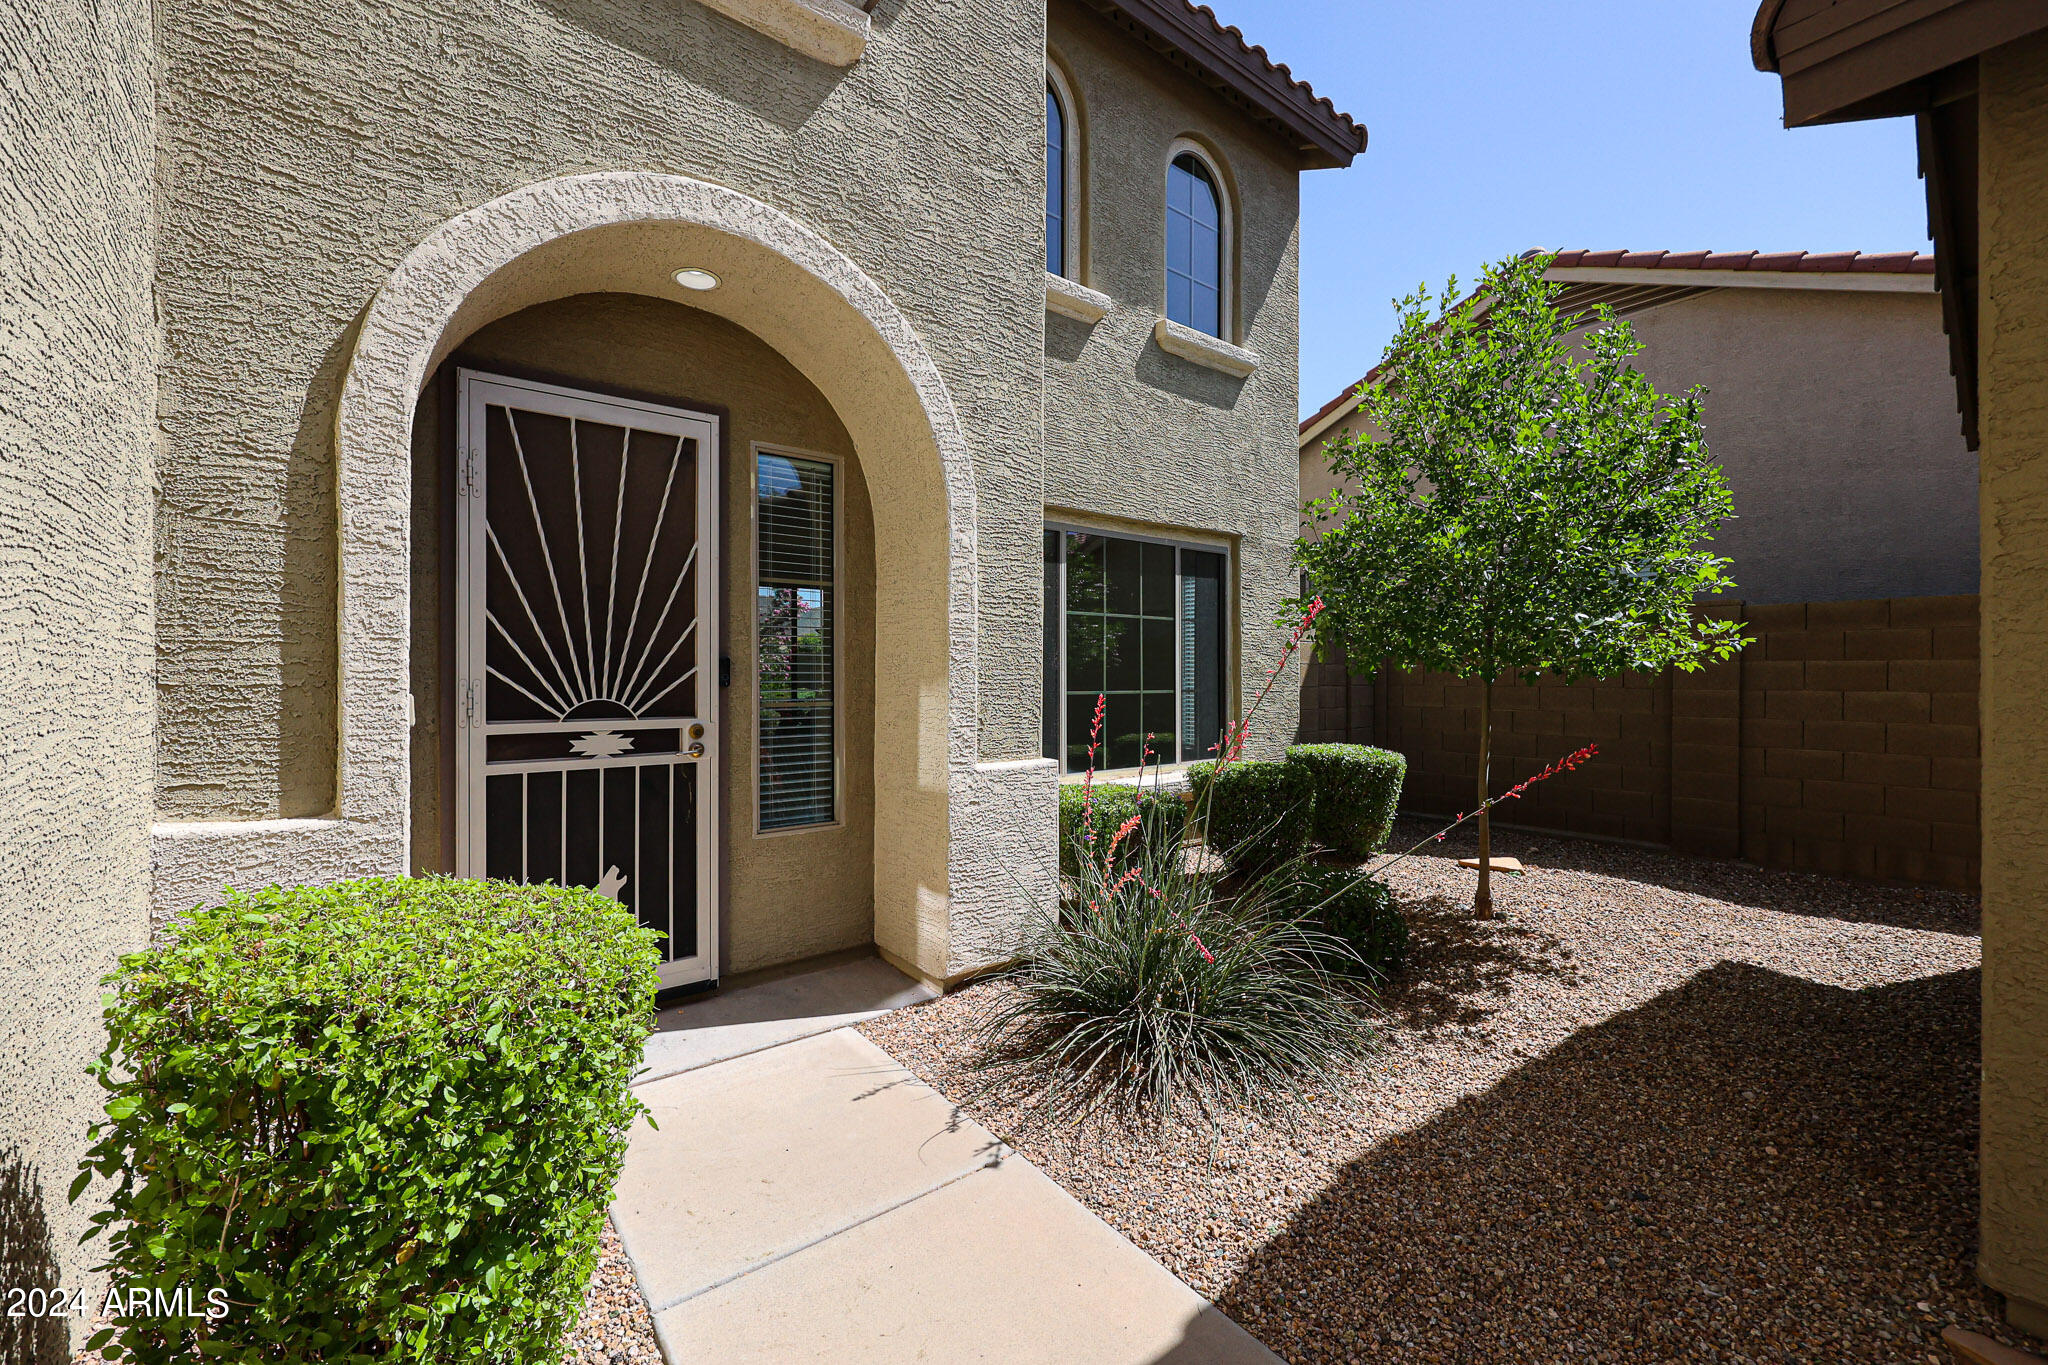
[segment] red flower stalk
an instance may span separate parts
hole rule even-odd
[[[1420,841],[1410,848],[1367,870],[1366,875],[1374,875],[1413,855],[1416,850],[1431,842],[1440,842],[1450,833],[1468,820],[1507,800],[1518,799],[1527,788],[1562,772],[1574,770],[1599,752],[1597,744],[1590,744],[1560,759],[1499,795],[1490,798],[1472,812],[1459,814],[1449,825]]]
[[[1109,862],[1113,857],[1118,846],[1141,822],[1143,814],[1132,814],[1113,835],[1104,853],[1105,871]]]
[[[1082,813],[1083,840],[1090,846],[1090,860],[1100,867],[1107,887],[1101,894],[1114,895],[1133,882],[1156,899],[1163,899],[1162,891],[1144,881],[1140,864],[1134,864],[1112,880],[1113,866],[1118,849],[1141,823],[1142,814],[1129,817],[1100,850],[1094,850],[1093,785],[1106,717],[1106,695],[1099,693],[1091,721]],[[1219,743],[1210,749],[1220,754],[1218,766],[1240,759],[1255,714],[1310,632],[1325,604],[1317,597],[1295,625],[1276,665],[1267,671],[1265,684],[1247,707],[1242,718],[1227,725]],[[1207,962],[1215,962],[1214,955],[1176,910],[1173,917]],[[1158,756],[1152,746],[1157,734],[1147,732],[1140,767],[1149,766]],[[1089,901],[1089,910],[1100,912],[1099,900]],[[1141,790],[1140,805],[1146,797]]]

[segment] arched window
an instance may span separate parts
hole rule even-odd
[[[1067,164],[1068,146],[1067,117],[1057,92],[1049,79],[1046,94],[1046,269],[1050,274],[1065,275],[1067,268]]]
[[[1223,329],[1223,218],[1220,188],[1209,168],[1191,151],[1175,156],[1167,171],[1166,230],[1167,318],[1191,328],[1220,337]]]

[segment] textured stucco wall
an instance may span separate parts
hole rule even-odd
[[[169,328],[159,583],[163,658],[159,813],[172,820],[318,815],[332,806],[335,777],[334,401],[358,317],[395,264],[441,222],[502,193],[553,176],[625,166],[690,175],[728,185],[795,214],[855,260],[907,316],[936,362],[972,447],[978,502],[981,757],[1002,760],[1036,753],[1042,305],[1039,271],[1042,12],[1020,0],[981,0],[945,9],[883,6],[862,61],[846,71],[819,65],[732,21],[684,0],[507,0],[480,8],[420,0],[363,11],[309,0],[164,5],[161,187],[165,206],[158,282]]]
[[[1971,594],[1977,590],[1976,458],[1962,438],[1936,294],[1723,288],[1645,312],[1630,319],[1645,347],[1639,367],[1666,393],[1702,384],[1709,445],[1734,490],[1737,517],[1716,536],[1716,551],[1732,559],[1741,599],[1756,604]]]
[[[2048,34],[1985,55],[1980,72],[1981,317],[1979,331],[1983,542],[1982,663],[1984,862],[1983,1104],[1980,1272],[1987,1283],[2009,1295],[2008,1314],[2029,1331],[2048,1336],[2048,811],[2038,790],[2048,759],[2048,421]]]
[[[464,366],[717,411],[725,424],[722,651],[732,657],[732,685],[722,695],[726,875],[722,938],[724,972],[741,972],[869,943],[873,932],[874,541],[866,483],[849,439],[825,398],[780,355],[734,323],[674,302],[633,295],[582,295],[532,307],[491,324],[469,337],[443,368]],[[842,819],[836,827],[761,835],[755,831],[754,759],[756,732],[753,566],[753,442],[840,456]],[[422,396],[414,431],[413,687],[420,720],[413,733],[413,846],[415,867],[450,870],[442,823],[453,796],[441,789],[443,741],[454,714],[441,686],[449,641],[440,626],[447,608],[440,552],[446,533],[442,387],[436,382]]]
[[[150,285],[153,82],[149,6],[136,0],[58,3],[0,8],[0,213],[8,227],[0,242],[0,709],[7,741],[0,753],[0,1285],[87,1286],[94,1253],[77,1245],[92,1206],[64,1202],[100,1092],[82,1070],[101,1045],[98,981],[118,956],[146,940],[152,715],[150,576],[155,334]],[[69,1359],[65,1320],[0,1319],[0,1358],[29,1365]]]
[[[1050,46],[1081,104],[1083,201],[1087,207],[1082,283],[1111,297],[1112,308],[1092,326],[1054,315],[1045,319],[1045,504],[1056,515],[1078,512],[1158,533],[1197,531],[1231,537],[1238,583],[1240,703],[1260,688],[1287,635],[1273,624],[1278,602],[1296,590],[1289,559],[1297,522],[1298,174],[1287,147],[1187,76],[1071,0],[1052,0]],[[1164,308],[1164,188],[1169,149],[1178,137],[1203,142],[1220,163],[1235,211],[1233,341],[1258,354],[1259,369],[1241,381],[1160,350],[1151,333]],[[1295,677],[1272,691],[1261,711],[1248,751],[1270,757],[1293,738],[1299,702]]]
[[[1751,603],[1827,602],[1899,597],[1968,595],[1977,591],[1976,457],[1962,440],[1936,294],[1726,287],[1666,304],[1628,317],[1644,347],[1638,366],[1667,394],[1704,385],[1707,439],[1733,490],[1736,515],[1716,536],[1715,552],[1731,558],[1740,598]],[[1302,451],[1301,486],[1304,500],[1329,492],[1331,480],[1320,446],[1364,421],[1354,412]]]

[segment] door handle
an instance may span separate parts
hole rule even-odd
[[[684,752],[686,757],[693,759],[702,759],[706,752],[706,745],[701,741],[696,741],[688,745]]]

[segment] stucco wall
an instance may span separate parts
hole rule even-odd
[[[1200,531],[1232,537],[1239,588],[1238,672],[1241,701],[1259,690],[1287,635],[1273,624],[1279,601],[1295,592],[1289,557],[1296,527],[1298,258],[1298,174],[1288,148],[1184,74],[1070,0],[1052,0],[1050,49],[1071,80],[1080,110],[1085,241],[1081,282],[1113,299],[1109,313],[1091,326],[1053,315],[1045,319],[1045,504],[1057,514],[1080,512],[1153,532]],[[1258,354],[1259,369],[1241,381],[1160,350],[1151,332],[1164,307],[1165,175],[1172,143],[1183,136],[1205,144],[1221,166],[1235,215],[1232,340]],[[1299,696],[1293,679],[1272,690],[1247,751],[1270,757],[1293,738]]]
[[[552,176],[621,166],[674,172],[725,183],[796,214],[856,260],[909,317],[937,363],[973,448],[978,500],[981,757],[999,759],[1036,754],[1042,308],[1039,272],[1042,13],[1022,0],[978,0],[943,10],[883,4],[863,59],[849,70],[824,67],[708,10],[681,0],[513,0],[480,8],[423,0],[361,11],[308,0],[163,5],[162,189],[165,203],[159,283],[169,329],[159,584],[163,657],[160,814],[182,820],[319,814],[331,805],[334,777],[333,403],[353,324],[396,262],[439,223],[508,190]]]
[[[98,978],[146,938],[152,707],[149,557],[155,335],[150,289],[153,80],[148,5],[135,0],[0,8],[0,212],[9,226],[0,241],[0,710],[8,743],[0,754],[0,1274],[0,1285],[88,1287],[92,1252],[77,1245],[92,1204],[64,1201],[101,1091],[82,1072],[101,1044]],[[69,1359],[65,1320],[0,1318],[0,1359],[31,1365]]]
[[[1979,333],[1983,538],[1983,636],[1984,982],[1981,1275],[2009,1297],[2008,1314],[2033,1333],[2048,1335],[2048,1030],[2048,812],[2039,791],[2048,760],[2043,698],[2048,698],[2048,34],[1985,55],[1980,68],[1981,315]]]
[[[1976,460],[1961,435],[1936,294],[1721,288],[1631,317],[1645,348],[1638,365],[1666,393],[1704,385],[1707,439],[1735,494],[1737,516],[1716,537],[1717,552],[1732,559],[1741,599],[1754,604],[1970,594],[1977,590]]]
[[[467,366],[718,412],[724,422],[722,651],[732,658],[732,685],[721,694],[726,873],[722,937],[724,971],[739,972],[869,943],[873,934],[874,541],[866,484],[847,434],[822,395],[776,352],[732,322],[679,304],[641,295],[583,295],[537,306],[492,323],[465,340],[443,370]],[[757,835],[753,761],[756,739],[752,443],[758,442],[841,457],[841,822],[832,828]],[[413,852],[415,868],[452,870],[443,823],[453,797],[442,787],[452,709],[442,686],[452,642],[441,626],[448,610],[441,551],[447,533],[443,385],[435,382],[422,396],[415,427],[413,686],[420,720],[413,733]]]
[[[1936,294],[1724,287],[1673,302],[1628,317],[1644,347],[1638,366],[1667,394],[1704,386],[1707,439],[1733,490],[1736,516],[1715,537],[1716,552],[1730,558],[1743,601],[1768,604],[1970,594],[1977,591],[1976,459],[1961,437]],[[1364,422],[1351,413],[1302,452],[1301,481],[1304,500],[1326,493],[1331,483],[1320,445]]]

